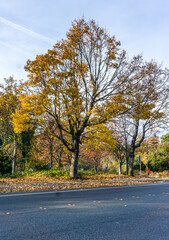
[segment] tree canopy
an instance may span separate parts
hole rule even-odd
[[[102,28],[101,28],[92,20],[88,22],[83,19],[73,21],[71,29],[67,32],[67,38],[55,44],[54,48],[43,55],[38,55],[34,61],[28,60],[25,69],[28,73],[29,80],[25,84],[25,92],[20,96],[21,108],[15,114],[13,120],[14,127],[16,132],[22,131],[31,128],[31,123],[36,122],[43,123],[47,114],[54,120],[59,132],[57,136],[72,154],[71,174],[72,178],[77,176],[77,170],[79,150],[79,146],[82,142],[86,128],[106,122],[111,116],[115,115],[119,112],[121,95],[128,80],[118,77],[124,69],[126,65],[125,60],[125,51],[120,50],[120,42],[116,40],[114,36],[110,37],[108,33]]]

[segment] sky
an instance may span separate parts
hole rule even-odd
[[[48,49],[52,49],[53,45],[58,41],[66,37],[66,33],[69,29],[73,20],[84,16],[86,20],[94,19],[98,25],[106,29],[111,36],[115,35],[116,39],[120,40],[122,49],[126,50],[130,58],[135,55],[142,54],[144,59],[148,61],[152,59],[156,60],[159,64],[163,63],[163,67],[169,68],[169,0],[0,0],[0,83],[4,83],[4,78],[8,78],[11,76],[18,80],[27,78],[27,74],[24,70],[27,60],[34,60],[37,54],[42,54],[46,53]]]

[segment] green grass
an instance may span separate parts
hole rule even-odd
[[[51,177],[58,178],[65,177],[69,177],[70,173],[68,170],[64,170],[59,168],[51,168],[50,170],[32,171],[18,171],[12,174],[13,173],[4,174],[3,176],[1,173],[0,178],[25,178],[30,176],[37,177]],[[85,171],[79,170],[78,171],[78,178],[81,179],[92,176],[97,175],[105,174],[102,172],[97,172],[89,170],[83,170]]]

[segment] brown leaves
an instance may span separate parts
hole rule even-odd
[[[70,179],[69,177],[57,179],[48,177],[29,177],[23,178],[9,179],[11,178],[0,179],[0,191],[1,193],[10,192],[29,191],[44,190],[48,190],[69,189],[73,189],[80,188],[80,189],[93,187],[108,186],[116,186],[132,184],[140,184],[152,182],[150,177],[149,179],[133,177],[129,177],[122,175],[121,176],[110,174],[105,174],[97,175],[98,174],[91,176],[86,176],[85,180],[80,179],[76,180]],[[45,207],[41,206],[40,209],[42,209],[46,210]]]

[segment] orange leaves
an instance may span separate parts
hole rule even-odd
[[[72,23],[72,27],[67,34],[67,37],[71,45],[72,43],[73,45],[74,47],[75,45],[75,44],[80,42],[81,41],[84,34],[89,34],[89,30],[90,30],[88,25],[84,19],[80,19],[82,20],[76,20]]]

